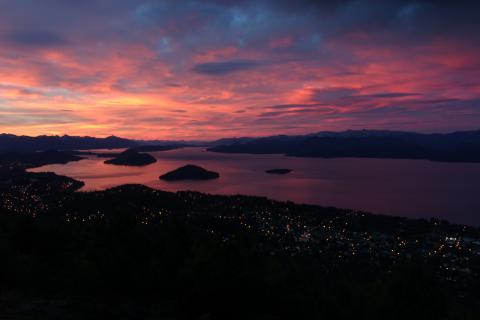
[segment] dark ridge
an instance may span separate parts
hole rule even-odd
[[[137,142],[132,140],[111,136],[104,138],[70,136],[66,135],[62,136],[39,136],[35,137],[23,136],[19,136],[8,134],[0,134],[0,152],[22,152],[43,151],[52,149],[61,150],[77,150],[100,149],[128,148],[138,146]]]
[[[341,157],[381,158],[404,159],[421,159],[446,162],[480,162],[480,130],[474,131],[457,132],[446,134],[426,134],[402,132],[360,130],[362,131],[330,132],[323,132],[302,136],[276,136],[259,138],[222,140],[223,144],[214,143],[208,150],[215,152],[261,154],[284,154],[289,156],[306,157],[336,158]]]
[[[205,169],[198,166],[192,165],[187,165],[174,170],[169,172],[159,177],[162,180],[170,181],[187,180],[203,180],[218,179],[219,175],[217,172],[209,171]]]

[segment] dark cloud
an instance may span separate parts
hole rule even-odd
[[[265,108],[269,110],[260,114],[259,117],[273,117],[289,115],[294,115],[310,113],[315,114],[333,114],[338,112],[335,108],[324,105],[326,104],[321,104],[315,103],[317,104],[294,104],[276,105]]]
[[[261,65],[261,63],[257,61],[251,60],[233,60],[231,61],[225,61],[215,62],[201,63],[196,65],[191,69],[196,73],[208,75],[219,76],[225,75],[236,72],[241,71],[252,69],[257,67]]]
[[[170,124],[174,123],[173,119],[165,117],[145,117],[143,118],[139,118],[138,120],[143,123],[156,124]],[[136,119],[135,121],[137,121]]]
[[[402,92],[382,92],[370,94],[362,94],[362,89],[344,88],[328,88],[326,89],[313,89],[311,93],[310,100],[320,103],[327,104],[342,104],[349,103],[375,101],[381,99],[388,99],[405,98],[418,96],[422,95],[418,93]]]
[[[463,101],[460,99],[452,98],[449,98],[445,99],[431,99],[425,100],[413,101],[413,103],[422,104],[441,104],[445,103],[458,102]]]
[[[302,108],[300,109],[309,108],[315,108],[323,105],[324,104],[320,104],[316,103],[318,104],[290,104],[278,105],[270,106],[267,108],[272,109],[295,109]]]
[[[327,109],[321,109],[301,108],[297,108],[299,109],[288,110],[276,111],[264,112],[259,115],[260,118],[265,117],[275,117],[279,116],[292,115],[306,113],[317,113],[315,114],[322,113],[329,113],[330,111],[334,111],[334,110],[326,108]]]
[[[156,50],[163,59],[168,59],[173,66],[181,65],[193,55],[207,50],[231,46],[236,47],[242,51],[261,50],[267,59],[281,58],[302,60],[309,58],[318,63],[330,64],[335,57],[348,56],[347,52],[335,52],[328,54],[328,50],[323,45],[332,41],[379,43],[390,46],[421,44],[438,38],[447,39],[451,37],[474,42],[480,45],[480,38],[476,36],[480,30],[480,3],[472,1],[387,0],[382,2],[370,0],[361,1],[355,0],[325,1],[305,0],[295,1],[279,0],[206,1],[140,0],[69,1],[57,0],[19,1],[5,1],[0,4],[0,18],[11,30],[8,41],[19,44],[33,46],[53,46],[67,44],[66,39],[81,40],[93,44],[116,41],[127,41],[143,42]],[[215,75],[226,74],[252,66],[251,61],[245,61],[243,55],[224,59],[232,59],[233,64],[215,65],[201,64],[194,67],[199,73]],[[269,44],[276,40],[289,38],[289,42],[280,47],[270,48]],[[368,34],[368,39],[354,36]],[[57,34],[56,30],[61,30],[63,36]]]
[[[360,93],[359,90],[351,88],[344,88],[340,87],[338,88],[316,89],[311,90],[310,100],[321,103],[334,103],[342,99],[348,98],[356,95],[357,97]]]
[[[385,93],[378,93],[366,95],[362,95],[365,97],[378,98],[400,98],[404,97],[417,96],[421,94],[415,93],[410,93],[392,92],[387,92]]]
[[[29,32],[22,31],[24,32],[17,32],[6,35],[6,40],[11,43],[17,45],[36,47],[43,47],[62,46],[68,44],[68,41],[64,39],[64,38],[57,34],[45,32],[41,32],[27,31]]]

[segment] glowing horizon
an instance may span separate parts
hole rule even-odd
[[[428,132],[480,129],[480,37],[480,6],[472,1],[386,1],[379,4],[372,1],[298,1],[223,1],[117,0],[73,2],[61,0],[9,0],[0,2],[0,132],[28,135],[54,134],[59,135],[117,136],[136,139],[211,139],[236,136],[262,136],[274,134],[299,134],[319,131],[355,129],[383,129]]]

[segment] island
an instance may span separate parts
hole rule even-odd
[[[156,162],[155,158],[149,154],[144,153],[140,153],[132,150],[126,150],[114,158],[106,161],[103,163],[115,165],[132,166],[145,166]]]
[[[220,175],[216,172],[210,171],[195,165],[187,165],[174,170],[169,172],[159,177],[162,180],[170,181],[187,180],[203,180],[218,179]]]
[[[264,172],[271,174],[287,174],[291,172],[293,170],[289,169],[269,169],[271,170],[267,170]]]

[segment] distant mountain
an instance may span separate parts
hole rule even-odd
[[[230,153],[270,154],[281,154],[300,157],[322,157],[326,158],[343,157],[387,158],[410,159],[426,159],[435,161],[458,162],[480,162],[480,130],[457,132],[442,134],[425,134],[409,132],[370,130],[349,130],[342,132],[320,132],[304,135],[289,136],[281,135],[266,137],[253,137],[227,138],[209,142],[195,141],[155,140],[132,140],[112,136],[105,138],[66,136],[42,136],[34,137],[0,134],[0,153],[17,152],[28,152],[54,150],[69,151],[73,150],[126,148],[141,152],[162,151],[189,146],[209,146],[208,151]]]
[[[257,138],[246,138],[225,140],[218,140],[208,151],[230,153],[271,154],[283,154],[300,157],[321,157],[325,158],[346,157],[417,159],[426,159],[435,161],[456,162],[480,162],[480,130],[459,132],[444,134],[425,134],[408,132],[365,130],[351,130],[342,132],[322,132],[300,136],[276,136]]]
[[[27,152],[53,150],[62,150],[66,151],[77,150],[100,149],[137,148],[139,152],[144,151],[164,151],[182,147],[195,146],[205,146],[209,143],[202,141],[166,140],[139,140],[120,138],[115,136],[111,136],[104,138],[98,138],[86,136],[45,136],[45,135],[33,137],[29,136],[20,136],[9,134],[0,134],[0,153],[9,152]]]
[[[71,150],[94,149],[130,148],[139,145],[136,141],[112,136],[106,138],[102,138],[70,136],[66,135],[62,136],[39,136],[35,137],[23,136],[19,136],[8,134],[0,134],[0,152],[21,151],[26,152],[52,150]]]

